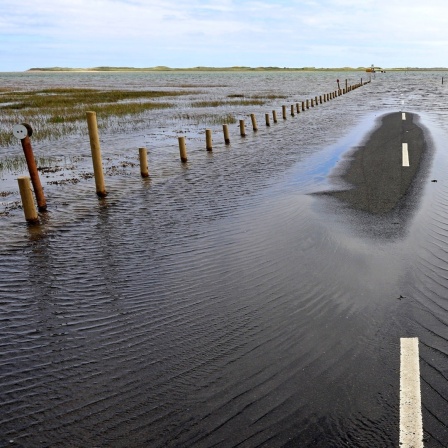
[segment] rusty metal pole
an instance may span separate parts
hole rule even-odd
[[[32,135],[33,131],[29,124],[24,123],[13,126],[13,133],[21,142],[27,165],[34,191],[39,212],[43,212],[47,210],[46,200],[40,180],[31,144],[30,137]]]

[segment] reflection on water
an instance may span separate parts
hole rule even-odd
[[[398,446],[399,337],[418,336],[421,341],[422,395],[427,446],[444,447],[448,439],[446,390],[447,324],[446,288],[447,194],[444,181],[448,160],[441,150],[448,131],[435,74],[391,74],[353,92],[242,140],[233,135],[230,148],[217,143],[212,156],[207,158],[201,141],[188,143],[191,157],[187,167],[178,163],[176,141],[150,154],[151,181],[141,181],[138,170],[107,178],[109,197],[97,200],[92,181],[46,190],[50,210],[40,228],[27,227],[19,213],[6,218],[0,234],[4,242],[0,262],[0,396],[2,403],[0,445],[23,446],[205,447],[306,446]],[[419,206],[394,238],[382,238],[368,230],[377,224],[372,217],[349,214],[331,208],[327,199],[307,194],[328,188],[327,175],[345,151],[358,144],[372,128],[376,114],[399,109],[401,92],[409,109],[419,114],[434,139],[435,157],[429,176],[439,182],[422,181]],[[278,79],[273,74],[250,77],[193,75],[187,82],[226,85],[222,90],[239,88],[260,89]],[[309,97],[327,90],[334,74],[313,75],[296,91]],[[123,152],[124,137],[104,136],[107,151]],[[292,100],[297,94],[288,89],[301,83],[295,79],[283,87]],[[99,78],[80,76],[79,83],[96,83]],[[110,88],[117,78],[111,75],[103,78]],[[174,77],[156,81],[168,85]],[[130,76],[129,85],[141,82]],[[308,87],[315,81],[317,92]]]

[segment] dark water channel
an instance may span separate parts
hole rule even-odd
[[[0,447],[398,447],[400,337],[419,336],[424,430],[427,447],[448,447],[448,264],[448,160],[445,149],[448,127],[444,90],[436,90],[437,75],[389,75],[328,104],[245,138],[233,140],[230,149],[218,144],[212,155],[198,150],[186,166],[165,158],[164,173],[147,182],[126,173],[108,180],[109,197],[101,201],[94,197],[89,182],[49,191],[49,204],[55,204],[40,228],[28,228],[16,215],[3,222],[4,243],[0,260]],[[432,155],[414,190],[410,212],[395,211],[394,220],[354,210],[331,197],[311,194],[339,186],[328,177],[343,159],[343,154],[356,146],[377,126],[376,118],[401,108],[404,97],[408,110],[419,115]]]

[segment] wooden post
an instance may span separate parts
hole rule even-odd
[[[314,101],[315,100],[311,99],[311,107],[314,107]]]
[[[188,161],[186,148],[185,137],[178,137],[179,148],[180,154],[180,158],[182,163],[186,163]]]
[[[227,124],[223,124],[223,131],[225,144],[230,144],[230,140],[229,133],[228,125]]]
[[[240,134],[243,138],[244,137],[246,136],[245,129],[245,124],[244,120],[239,120],[240,128]]]
[[[320,104],[322,104],[322,94],[321,96],[320,94],[319,99]]]
[[[265,115],[265,118],[266,126],[268,126],[269,128],[270,124],[270,116],[267,112]]]
[[[317,107],[318,103],[318,98],[319,97],[315,96],[315,104]]]
[[[307,99],[306,102],[306,107],[308,110],[310,106],[309,105],[309,99]]]
[[[212,140],[212,132],[210,129],[206,129],[206,150],[208,151],[212,151],[212,145],[213,147]]]
[[[296,103],[296,109],[298,115],[300,112],[300,107],[299,103]]]
[[[277,115],[275,110],[272,111],[273,117],[273,122],[276,123],[277,123]]]
[[[19,187],[21,198],[26,221],[30,223],[37,223],[39,222],[37,213],[32,193],[30,179],[28,176],[20,176],[17,178]]]
[[[348,92],[348,81],[349,80],[345,79],[345,91]]]
[[[139,151],[139,157],[140,165],[141,177],[145,178],[149,177],[148,163],[147,160],[147,152],[146,148],[140,146]]]
[[[258,130],[255,114],[252,114],[250,115],[253,129],[253,131],[257,131]]]
[[[102,163],[100,143],[98,133],[97,125],[96,112],[90,111],[86,111],[90,142],[94,173],[95,178],[96,190],[96,194],[100,197],[105,197],[107,194],[105,186]]]
[[[302,111],[305,111],[305,103],[306,102],[302,101]]]
[[[294,109],[294,105],[291,105],[291,116],[295,116]]]
[[[287,116],[286,118],[286,107],[284,104],[282,107],[282,115],[284,120],[286,120]]]

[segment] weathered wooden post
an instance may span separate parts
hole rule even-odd
[[[30,125],[26,123],[13,126],[13,135],[21,141],[22,148],[24,153],[34,192],[39,211],[44,212],[47,208],[46,201],[40,180],[31,144],[30,138],[32,135],[33,131]]]
[[[291,105],[291,116],[295,116],[294,109],[294,105]]]
[[[240,121],[239,119],[240,130],[240,134],[243,138],[244,137],[246,136],[245,129],[245,123],[243,119],[241,119]]]
[[[253,131],[257,131],[258,130],[255,114],[250,114],[253,130]]]
[[[305,111],[305,103],[303,100],[301,104],[302,104],[302,111]]]
[[[230,139],[228,126],[227,124],[223,124],[223,131],[225,144],[230,144]]]
[[[212,151],[213,144],[212,143],[212,132],[210,129],[206,129],[206,150],[208,151]]]
[[[322,95],[320,95],[319,98],[319,103],[322,104],[323,103],[322,99]]]
[[[345,91],[348,92],[348,81],[349,80],[345,79]]]
[[[270,124],[270,115],[267,113],[265,113],[265,118],[266,126],[268,126],[269,128]]]
[[[35,224],[39,222],[38,215],[34,202],[31,187],[30,178],[27,176],[20,176],[17,178],[25,217],[26,221],[31,224]]]
[[[296,109],[298,115],[300,112],[300,107],[299,103],[296,103]]]
[[[88,111],[86,112],[92,158],[96,188],[96,194],[100,197],[105,197],[107,194],[105,186],[103,170],[100,144],[97,126],[96,112],[92,111]]]
[[[309,105],[309,99],[307,99],[306,102],[306,107],[308,110],[310,106]]]
[[[287,119],[286,112],[286,107],[284,104],[282,107],[282,116],[285,121]]]
[[[185,137],[178,137],[179,148],[180,154],[180,158],[182,163],[186,163],[188,161],[186,148]]]
[[[314,107],[314,101],[315,100],[311,99],[311,107]]]
[[[273,117],[273,122],[276,123],[277,123],[277,114],[275,110],[272,111]]]
[[[141,177],[145,178],[149,177],[148,163],[147,160],[147,149],[144,147],[140,147],[139,150],[139,155],[140,167]]]

